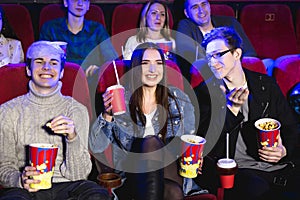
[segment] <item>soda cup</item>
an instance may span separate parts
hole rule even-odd
[[[224,158],[223,159],[219,159],[217,163],[217,171],[218,171],[220,176],[220,180],[222,188],[232,188],[234,184],[234,178],[238,168],[238,166],[234,159]]]
[[[107,91],[108,91],[113,95],[113,99],[111,103],[112,105],[112,112],[114,115],[118,115],[122,114],[126,112],[125,95],[125,90],[123,86],[121,85],[114,85],[109,87],[108,86]]]
[[[165,56],[165,59],[168,60],[172,60],[171,57],[172,57],[172,53],[173,45],[172,41],[167,41],[165,42],[158,42],[156,43],[163,52]]]
[[[67,48],[67,44],[69,43],[62,41],[54,41],[50,43],[54,44],[53,43],[57,45],[58,45],[64,52],[66,56]]]

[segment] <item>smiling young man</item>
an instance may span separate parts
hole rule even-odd
[[[220,27],[214,29],[206,35],[202,44],[205,50],[209,66],[214,76],[195,89],[198,98],[200,113],[200,123],[198,133],[207,139],[212,138],[216,139],[216,143],[212,149],[204,159],[202,174],[195,179],[197,183],[211,192],[216,193],[217,188],[220,187],[219,176],[216,170],[216,164],[219,158],[226,158],[226,142],[227,132],[229,135],[229,157],[235,159],[239,168],[235,178],[234,188],[225,191],[225,199],[242,199],[247,200],[278,199],[287,199],[289,195],[299,195],[296,185],[299,181],[299,176],[296,176],[295,165],[291,162],[295,159],[293,156],[298,135],[300,134],[296,118],[276,82],[269,76],[244,69],[241,62],[243,54],[242,40],[238,34],[232,28],[226,27]],[[256,120],[267,117],[275,119],[281,122],[280,134],[277,146],[271,147],[261,147],[258,143],[258,132],[254,125]]]
[[[73,62],[79,64],[85,70],[87,78],[94,75],[98,68],[97,66],[100,66],[107,61],[113,60],[118,57],[116,52],[110,41],[109,36],[104,26],[97,22],[85,19],[85,16],[89,9],[90,5],[90,0],[63,0],[63,4],[67,11],[67,15],[66,17],[54,19],[47,22],[42,26],[40,33],[40,40],[57,41],[63,41],[67,42],[67,56],[66,60],[69,62]],[[95,50],[96,53],[88,54],[97,46],[98,46]],[[83,62],[89,54],[88,60]]]
[[[40,41],[32,44],[27,51],[27,65],[26,70],[27,74],[31,79],[29,82],[29,93],[15,98],[5,103],[0,106],[0,184],[5,188],[0,194],[0,199],[9,199],[44,200],[79,199],[84,200],[109,199],[107,191],[91,181],[86,180],[91,170],[92,166],[88,149],[88,142],[89,120],[87,109],[81,104],[71,97],[63,96],[61,92],[62,82],[59,80],[63,77],[64,69],[64,52],[59,46],[54,43],[46,41]],[[40,174],[32,167],[27,159],[29,157],[28,146],[31,143],[49,143],[58,145],[59,148],[54,171],[52,188],[47,190],[30,189],[30,183],[38,183],[41,181],[32,179],[32,176]]]
[[[178,61],[184,76],[189,79],[190,73],[190,68],[191,64],[200,59],[205,59],[206,54],[204,49],[201,45],[205,34],[208,33],[216,27],[227,26],[234,28],[237,33],[242,37],[244,45],[244,55],[251,57],[256,57],[257,55],[250,41],[244,31],[240,23],[234,17],[224,16],[217,16],[211,15],[211,8],[210,4],[208,0],[185,0],[184,5],[184,13],[186,18],[179,21],[177,30],[178,32],[175,37],[176,45],[176,52],[178,56]]]

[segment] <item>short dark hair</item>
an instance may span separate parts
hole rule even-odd
[[[36,41],[30,45],[27,51],[26,58],[26,64],[29,69],[31,68],[32,59],[36,58],[44,54],[52,53],[55,54],[60,55],[60,57],[61,71],[62,69],[63,71],[66,60],[66,55],[64,51],[57,41],[49,42],[51,41]]]
[[[188,7],[188,0],[184,0],[184,9],[187,9]]]
[[[229,49],[234,49],[239,48],[243,49],[243,45],[241,37],[239,35],[233,28],[229,27],[217,27],[219,28],[215,28],[210,32],[205,35],[201,45],[206,49],[208,44],[209,43],[214,40],[219,39],[224,40]]]
[[[189,1],[190,0],[184,0],[184,9],[188,9]],[[207,0],[208,4],[210,2]]]
[[[65,56],[61,56],[61,72],[64,68],[64,66],[66,61],[66,57]],[[26,62],[25,60],[26,66],[29,68],[27,69],[31,69],[31,65],[32,59],[30,58],[26,58]]]

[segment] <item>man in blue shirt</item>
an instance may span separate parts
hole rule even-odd
[[[109,39],[109,35],[103,25],[97,22],[86,20],[84,17],[88,10],[89,10],[90,2],[89,0],[64,0],[63,2],[65,7],[68,9],[67,16],[64,18],[60,18],[49,21],[44,24],[41,29],[40,36],[40,40],[59,41],[63,41],[67,42],[67,56],[66,61],[73,62],[79,64],[85,71],[88,78],[93,75],[101,65],[107,61],[115,59],[118,57],[116,52]],[[93,51],[89,56],[89,54],[93,49]],[[88,55],[88,57],[85,61],[85,59]]]

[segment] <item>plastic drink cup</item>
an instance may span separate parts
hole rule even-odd
[[[199,136],[193,135],[182,135],[181,137],[182,143],[183,153],[180,160],[180,165],[179,174],[184,177],[189,178],[193,178],[197,177],[199,169],[200,164],[201,166],[201,161],[205,142],[207,141],[205,139]]]
[[[67,47],[67,42],[61,41],[54,41],[51,43],[54,43],[60,46],[60,47],[65,53],[66,55]]]
[[[109,87],[108,86],[107,91],[108,91],[113,95],[113,99],[111,103],[112,105],[112,111],[114,115],[118,115],[122,114],[126,112],[125,95],[125,90],[123,86],[121,85],[114,85]]]
[[[67,44],[69,43],[62,41],[54,41],[50,43],[53,43],[59,46],[64,52],[64,59],[66,59],[67,53]]]
[[[159,47],[164,53],[170,52],[172,49],[172,41],[169,41],[165,42],[160,42],[156,43]]]
[[[165,42],[160,42],[156,43],[163,52],[165,56],[165,59],[169,60],[170,58],[173,47],[172,45],[172,41],[167,41]]]
[[[259,142],[261,146],[274,147],[275,147],[278,145],[278,141],[280,130],[281,125],[280,122],[274,119],[270,118],[263,118],[258,120],[257,120],[254,125],[258,130]]]
[[[219,173],[220,177],[220,180],[222,188],[232,188],[234,184],[234,177],[237,171],[238,167],[237,162],[236,164],[235,160],[227,158],[222,158],[224,159],[219,159],[217,163],[217,169]]]
[[[37,176],[33,176],[33,180],[34,179],[42,181],[38,184],[30,184],[30,187],[34,189],[48,189],[52,187],[52,178],[54,171],[55,163],[58,149],[57,145],[50,144],[37,143],[29,145],[30,159],[29,161],[31,166],[36,167],[37,171],[41,174]]]

